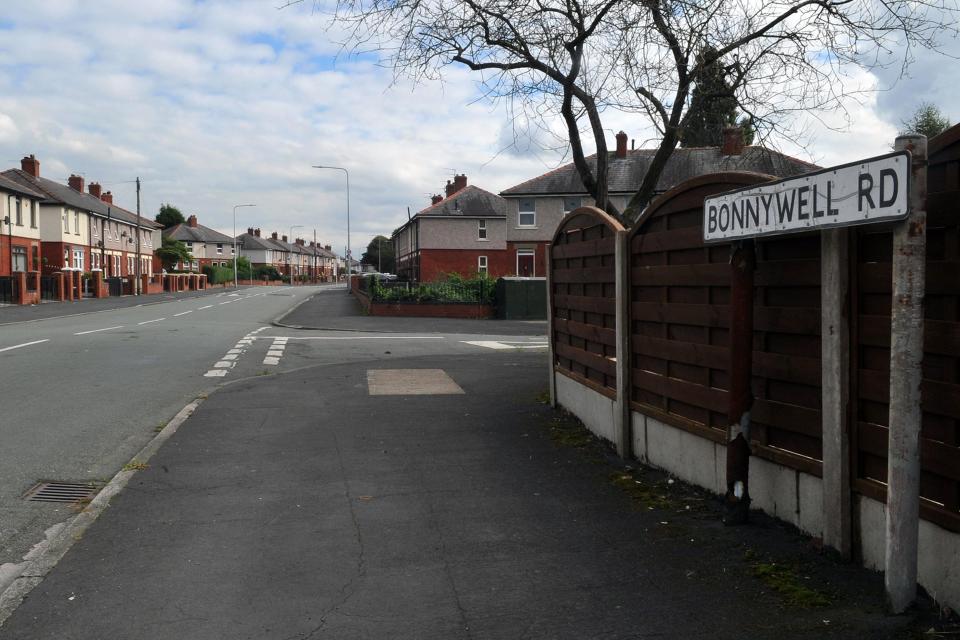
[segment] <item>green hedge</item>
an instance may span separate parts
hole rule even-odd
[[[448,303],[494,304],[495,280],[489,277],[480,275],[467,279],[457,274],[448,274],[444,280],[434,282],[414,284],[381,282],[377,276],[367,276],[365,290],[369,291],[372,300],[376,302]]]

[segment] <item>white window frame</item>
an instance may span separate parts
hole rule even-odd
[[[583,198],[579,196],[568,196],[563,198],[563,211],[565,214],[578,208],[582,206]],[[571,208],[568,205],[571,203],[567,201],[573,201],[576,200],[577,205]]]
[[[16,204],[15,223],[18,226],[23,226],[22,204],[22,200],[19,196],[15,200]]]
[[[31,207],[31,228],[38,229],[38,223],[39,203],[35,201],[31,201],[30,205]]]
[[[488,258],[486,255],[482,255],[478,257],[478,264],[477,269],[478,273],[488,273]]]
[[[19,245],[13,245],[11,248],[11,255],[12,271],[16,273],[28,271],[29,261],[29,252],[27,248]],[[22,269],[20,262],[22,256]]]
[[[526,256],[530,256],[533,258],[532,263],[533,268],[530,275],[525,277],[536,277],[536,249],[517,249],[516,254],[516,274],[518,277],[522,277],[519,268],[519,262],[521,255]]]
[[[74,230],[75,235],[80,235],[80,220],[79,211],[74,211],[74,224],[75,232]]]
[[[64,210],[62,216],[63,226],[63,230],[65,233],[69,233],[69,210]]]
[[[217,243],[216,248],[217,255],[222,255],[223,253],[223,244],[221,243]]]
[[[487,233],[486,220],[481,218],[478,222],[478,241],[488,241]]]
[[[537,228],[536,213],[536,199],[532,198],[523,198],[518,201],[518,219],[517,217],[518,228]],[[527,223],[523,223],[524,216],[532,216],[532,221]],[[533,207],[525,211],[524,206],[529,204]]]
[[[72,265],[74,269],[84,270],[84,253],[82,249],[73,249],[73,260]]]

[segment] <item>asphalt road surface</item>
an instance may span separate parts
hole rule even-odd
[[[467,354],[499,349],[542,348],[543,336],[496,336],[417,333],[388,334],[335,331],[304,331],[272,326],[271,322],[316,294],[323,305],[338,306],[348,297],[343,286],[321,287],[255,287],[187,297],[159,303],[0,325],[0,499],[0,590],[15,572],[24,555],[45,536],[43,532],[75,515],[68,505],[24,501],[23,494],[40,481],[106,483],[187,403],[223,384],[307,366],[459,352]],[[61,306],[66,314],[85,310],[82,304]],[[37,312],[50,316],[54,305],[45,305]],[[496,332],[497,322],[481,323]]]

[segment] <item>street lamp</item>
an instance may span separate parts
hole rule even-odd
[[[236,290],[238,287],[238,279],[237,262],[238,256],[236,226],[236,212],[238,208],[247,207],[255,207],[255,204],[241,204],[233,207],[233,247],[234,285]]]
[[[297,228],[302,228],[304,225],[294,225],[290,227],[289,235],[288,237],[291,242],[291,249],[288,254],[288,272],[290,279],[290,284],[292,287],[294,283],[291,262],[293,251],[292,249],[295,244],[293,241],[293,230]]]
[[[322,169],[340,170],[344,172],[346,176],[347,230],[347,252],[346,261],[348,273],[347,284],[347,293],[351,293],[352,274],[351,257],[352,249],[350,239],[350,198],[349,173],[346,168],[336,166],[314,165],[313,168]]]

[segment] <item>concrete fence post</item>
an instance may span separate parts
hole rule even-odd
[[[908,218],[895,226],[893,236],[889,425],[887,477],[888,481],[885,568],[885,586],[889,606],[893,613],[903,613],[915,599],[918,564],[920,459],[919,444],[922,416],[920,387],[922,378],[926,249],[927,139],[922,134],[897,137],[895,149],[910,151],[912,160],[909,200],[910,212]]]
[[[849,444],[849,319],[848,305],[849,285],[849,230],[844,228],[822,230],[821,235],[821,365],[822,441],[823,543],[836,550],[848,561],[851,553],[851,522]]]
[[[552,284],[552,245],[549,245],[545,253],[546,293],[547,317],[548,324],[547,328],[548,350],[548,382],[550,402],[551,407],[557,408],[556,378],[554,346],[555,342],[554,327],[553,293]]]
[[[632,456],[632,439],[630,397],[630,343],[631,329],[629,320],[630,310],[629,274],[630,256],[628,241],[629,235],[628,230],[616,230],[615,245],[615,292],[616,300],[615,307],[616,319],[615,323],[616,339],[616,384],[617,392],[614,421],[614,430],[618,455],[625,460]]]

